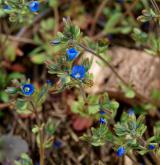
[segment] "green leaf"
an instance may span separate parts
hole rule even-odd
[[[55,133],[57,127],[55,123],[55,121],[54,123],[52,119],[49,119],[47,122],[46,127],[45,125],[45,130],[47,134],[52,135]]]
[[[9,97],[7,93],[3,91],[0,91],[0,100],[2,100],[4,102],[8,102],[9,101]]]
[[[48,87],[45,83],[45,85],[43,85],[40,89],[35,91],[33,97],[34,95],[34,102],[35,102],[37,106],[41,106],[46,100],[48,95]]]
[[[145,22],[151,21],[149,20],[152,18],[148,17],[142,15],[138,17],[137,20],[144,23]]]
[[[90,97],[89,95],[87,99],[88,101],[88,105],[89,103],[88,110],[87,109],[88,113],[89,114],[96,114],[99,110],[99,96],[97,95],[98,96],[94,95],[90,95]]]
[[[111,101],[110,108],[112,110],[117,110],[119,107],[119,103],[115,101]]]
[[[14,87],[7,87],[6,91],[5,89],[6,93],[11,94],[16,94],[18,91],[18,89]]]
[[[117,13],[113,13],[109,20],[107,22],[105,26],[104,30],[106,33],[110,33],[115,27],[117,23],[119,23],[120,18],[121,20],[122,14],[123,13],[121,13],[115,12]]]
[[[135,97],[135,93],[132,89],[131,87],[126,86],[122,84],[120,84],[122,89],[122,90],[127,98],[134,98]]]
[[[41,31],[43,32],[52,31],[50,30],[54,29],[55,25],[55,20],[52,18],[48,18],[47,20],[43,20],[40,25],[41,27]],[[53,0],[51,1],[55,1],[57,0]]]
[[[125,125],[121,124],[122,123],[117,123],[115,126],[115,131],[118,136],[124,136],[128,134],[127,130],[126,129]]]
[[[44,144],[45,148],[47,149],[52,147],[53,143],[53,138],[51,139],[47,139]]]
[[[23,110],[25,110],[27,107],[27,102],[23,99],[21,99],[19,98],[16,103],[17,108]]]
[[[145,132],[147,128],[145,125],[143,125],[136,130],[140,131],[138,132],[139,136],[142,136]]]
[[[146,150],[142,150],[137,152],[141,155],[145,155],[148,151]]]
[[[22,79],[20,78],[24,77],[24,75],[18,72],[14,72],[14,73],[9,74],[8,79],[7,77],[8,81],[15,79]]]
[[[81,140],[88,141],[90,141],[93,146],[101,146],[105,144],[107,140],[108,141],[112,141],[113,140],[113,136],[111,132],[109,132],[108,128],[104,125],[99,125],[101,126],[97,128],[93,128],[91,129],[92,133],[92,136],[91,136],[84,134],[81,138]]]
[[[152,94],[151,92],[151,96],[154,100],[159,101],[160,101],[160,90],[156,89],[153,89]]]
[[[35,134],[39,132],[39,128],[36,124],[32,129],[32,132]]]
[[[126,97],[129,98],[134,98],[135,96],[135,92],[133,90],[129,89],[128,89],[125,94]]]
[[[26,102],[26,100],[19,98],[18,98],[16,102],[16,110],[18,114],[32,114],[32,107],[29,102]]]
[[[7,44],[7,48],[5,50],[5,55],[10,61],[14,61],[16,58],[16,49],[12,43],[8,42]]]
[[[45,62],[46,58],[44,55],[45,54],[36,54],[31,56],[31,61],[36,64],[43,64]]]
[[[138,42],[142,44],[146,43],[146,42],[148,38],[148,37],[147,33],[143,32],[139,29],[138,28],[134,28],[133,31],[132,36],[131,34],[132,38],[136,41],[136,44]]]
[[[143,10],[142,13],[144,15],[139,16],[137,19],[138,21],[143,22],[147,22],[153,19],[154,18],[156,18],[158,20],[155,12],[151,9],[149,10]]]

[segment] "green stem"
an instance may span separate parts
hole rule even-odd
[[[108,1],[109,0],[103,0],[99,6],[95,15],[94,18],[91,28],[90,32],[91,30],[91,34],[92,36],[95,31],[96,24],[99,17],[103,11],[103,10],[106,5]]]
[[[82,86],[80,84],[80,91],[85,103],[87,103],[87,99],[86,94]]]
[[[44,159],[45,161],[45,156],[44,141],[44,134],[43,129],[40,118],[39,117],[36,106],[34,104],[31,100],[30,102],[33,108],[33,110],[35,114],[36,118],[36,122],[39,128],[40,132],[39,131],[40,135],[40,140],[39,149],[40,161],[40,165],[45,165]]]

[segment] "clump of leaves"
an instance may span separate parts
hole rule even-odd
[[[142,15],[140,15],[137,19],[139,20],[137,21],[146,22],[153,20],[156,21],[158,18],[157,14],[151,9],[149,10],[144,10],[142,11]]]
[[[36,137],[36,141],[39,149],[41,165],[44,165],[44,159],[45,149],[50,148],[52,145],[56,128],[55,123],[51,120],[48,119],[47,123],[43,122],[42,123],[39,117],[39,113],[42,109],[42,104],[45,102],[48,95],[49,89],[51,88],[51,84],[48,80],[41,88],[35,88],[33,84],[30,83],[30,80],[27,81],[25,80],[20,81],[16,80],[14,81],[14,85],[13,87],[9,87],[5,90],[12,96],[13,101],[13,105],[14,105],[18,114],[23,115],[29,115],[34,114],[36,118],[36,124],[33,126],[32,131],[35,135]],[[27,155],[22,155],[22,159],[26,159],[23,162],[28,161],[28,157],[25,156]],[[18,165],[22,160],[16,162],[17,164]],[[32,164],[33,163],[29,160],[28,164]]]
[[[80,139],[91,143],[93,146],[100,146],[104,145],[107,141],[111,142],[113,139],[112,140],[113,136],[110,130],[105,126],[107,125],[101,125],[97,128],[93,128],[91,129],[92,135],[93,136],[90,136],[86,134],[83,135]]]
[[[5,16],[7,13],[9,16],[9,20],[12,22],[17,22],[17,21],[21,23],[25,21],[27,16],[28,20],[28,22],[32,22],[32,20],[34,16],[35,15],[31,12],[30,11],[29,7],[29,3],[24,1],[18,0],[11,0],[9,1],[5,1],[0,3],[1,9],[1,16]]]
[[[88,116],[97,118],[96,117],[98,113],[99,115],[99,111],[102,110],[106,111],[109,114],[105,117],[114,117],[119,106],[118,102],[117,102],[113,100],[111,101],[108,96],[109,95],[106,94],[102,95],[89,95],[86,100],[82,99],[84,98],[80,96],[78,100],[73,102],[72,108],[72,112],[77,113],[83,116]]]
[[[20,73],[12,72],[14,73],[7,74],[4,70],[0,70],[0,78],[1,76],[0,83],[0,90],[1,88],[0,93],[0,100],[4,102],[8,102],[9,100],[9,96],[7,92],[5,91],[4,90],[11,81],[11,80],[16,79],[18,79],[24,77],[24,75]]]

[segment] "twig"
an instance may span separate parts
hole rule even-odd
[[[35,42],[31,39],[27,38],[21,38],[23,37],[20,38],[15,36],[9,35],[8,38],[9,39],[13,41],[20,42],[29,43],[30,44],[34,44],[35,46]],[[1,34],[0,33],[0,35],[1,35]]]
[[[156,0],[150,0],[154,8],[158,15],[159,13],[160,15],[160,10],[156,2],[154,1]]]
[[[55,22],[54,34],[56,34],[58,30],[59,26],[59,17],[58,8],[56,7],[54,7],[53,12],[54,12]]]
[[[127,83],[129,82],[127,82],[123,79],[112,65],[106,60],[101,56],[95,52],[91,49],[85,46],[86,45],[78,44],[78,46],[82,48],[88,52],[89,52],[100,59],[101,60],[105,63],[116,76],[126,87],[130,87],[131,88],[129,84]],[[151,102],[153,103],[151,99],[144,96],[139,93],[139,92],[132,88],[132,89],[138,98],[142,100],[147,102]]]
[[[99,6],[96,13],[94,18],[95,18],[92,23],[90,35],[91,34],[92,36],[95,30],[96,23],[100,15],[103,10],[103,9],[107,3],[109,1],[107,0],[103,0]]]
[[[128,7],[125,13],[124,12],[124,16],[130,15],[131,11],[140,0],[134,0],[132,4],[129,6]]]
[[[18,37],[22,37],[27,31],[28,29],[32,27],[35,23],[39,22],[42,18],[48,15],[51,11],[51,9],[49,9],[45,11],[39,15],[34,19],[33,23],[28,26],[27,26],[23,28],[18,32],[16,36]]]
[[[24,27],[17,33],[16,38],[20,38],[25,36],[23,35],[26,35],[26,33],[29,33],[27,31],[35,24],[40,21],[43,17],[47,16],[51,11],[51,9],[49,9],[45,11],[41,14],[36,17],[32,23],[33,24],[27,25],[29,26]],[[19,45],[16,41],[15,46],[15,47],[19,47],[17,46]]]

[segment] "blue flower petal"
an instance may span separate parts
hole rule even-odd
[[[123,147],[119,147],[117,150],[117,156],[120,157],[124,155],[125,153],[125,148]]]
[[[4,5],[3,8],[5,10],[11,10],[11,7],[8,5]]]
[[[76,79],[80,79],[80,80],[84,78],[85,76],[86,71],[84,66],[82,65],[74,65],[72,69],[71,76]]]
[[[149,151],[150,150],[154,150],[155,149],[155,145],[151,144],[148,146]]]
[[[39,9],[40,3],[37,1],[32,1],[31,3],[30,1],[29,7],[31,12],[37,12]]]
[[[106,112],[102,110],[101,110],[98,112],[102,115],[106,114]]]
[[[47,81],[46,79],[46,83],[51,86],[52,85],[52,81],[48,79]]]
[[[99,120],[100,124],[105,124],[106,123],[106,119],[101,117]]]
[[[56,149],[58,149],[62,146],[62,142],[59,140],[55,140],[53,144],[53,147]]]
[[[22,93],[27,96],[29,96],[33,94],[34,92],[34,86],[31,84],[24,84],[22,87]]]
[[[133,108],[130,108],[128,112],[129,117],[130,116],[135,115],[134,110]]]
[[[68,58],[69,61],[71,61],[75,59],[77,57],[79,53],[75,48],[71,48],[66,51]]]

